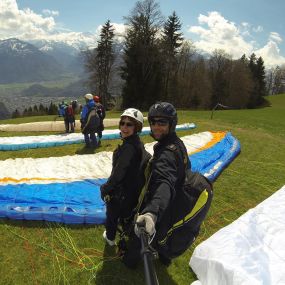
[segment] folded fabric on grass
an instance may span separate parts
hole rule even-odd
[[[0,137],[0,150],[4,151],[15,150],[41,148],[51,147],[64,145],[71,144],[75,144],[84,143],[84,139],[82,133],[67,133],[69,134],[49,135],[34,136],[6,137]],[[105,140],[116,139],[120,138],[120,132],[117,128],[113,130],[104,130],[102,134],[102,139]],[[176,131],[183,130],[193,129],[197,126],[193,123],[186,124],[181,124],[176,126]],[[147,135],[151,132],[149,127],[144,127],[140,135]]]
[[[249,210],[234,222],[218,231],[212,236],[197,246],[190,260],[190,265],[197,276],[202,285],[258,285],[262,284],[270,285],[285,284],[285,273],[284,269],[285,261],[285,220],[284,222],[285,210],[284,204],[285,198],[285,184],[282,188],[254,208]]]
[[[79,155],[33,159],[33,158],[10,159],[0,162],[0,217],[7,217],[13,219],[42,220],[53,221],[67,223],[94,223],[99,224],[104,222],[105,218],[105,206],[100,197],[100,187],[109,176],[111,172],[112,156],[112,152],[100,152],[92,155]],[[234,158],[240,152],[240,145],[237,139],[232,136],[231,133],[221,132],[203,132],[193,135],[182,137],[187,149],[190,158],[193,171],[198,171],[206,176],[213,182],[221,172]],[[153,147],[154,143],[145,144],[146,149],[153,154]]]

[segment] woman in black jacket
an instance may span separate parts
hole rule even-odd
[[[117,147],[113,154],[112,167],[112,172],[106,183],[101,186],[101,197],[106,203],[106,220],[105,227],[106,229],[103,234],[103,237],[110,246],[115,245],[115,238],[119,219],[128,218],[131,214],[134,207],[136,206],[140,190],[139,179],[139,172],[140,164],[144,150],[144,146],[139,137],[138,133],[141,132],[143,125],[143,115],[138,109],[130,108],[125,110],[121,116],[119,124],[120,133],[123,143]]]

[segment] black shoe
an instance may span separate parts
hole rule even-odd
[[[159,259],[161,263],[168,267],[171,263],[173,261],[171,259],[160,254],[159,255]]]
[[[121,260],[126,267],[133,270],[137,269],[139,261],[138,263],[139,260],[135,259],[137,260],[132,260],[132,258],[129,258],[127,253],[125,251],[124,255],[123,255]]]

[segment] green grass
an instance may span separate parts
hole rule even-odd
[[[241,153],[223,172],[214,184],[214,199],[208,216],[202,227],[200,234],[194,245],[181,256],[175,259],[168,269],[156,262],[155,264],[160,284],[181,285],[188,285],[196,279],[188,264],[194,247],[223,227],[229,224],[249,209],[255,206],[279,189],[285,184],[285,138],[284,134],[285,126],[285,94],[269,97],[272,106],[267,108],[252,110],[238,110],[216,111],[211,121],[211,111],[179,111],[179,122],[194,122],[198,127],[190,132],[197,133],[208,130],[223,130],[230,131],[241,142]],[[103,226],[70,226],[50,223],[26,221],[17,221],[2,219],[0,223],[0,284],[98,284],[103,285],[122,284],[144,284],[143,273],[143,266],[134,271],[128,270],[115,257],[115,252],[104,246],[102,239]],[[83,155],[89,153],[80,144],[59,147],[9,152],[0,152],[0,159],[23,157],[43,157],[79,154]],[[103,141],[102,146],[98,151],[104,150],[111,151],[117,146],[118,140],[112,141]],[[143,137],[144,142],[152,141],[151,137]],[[190,131],[182,131],[179,135],[187,135]],[[120,113],[114,113],[115,117]]]

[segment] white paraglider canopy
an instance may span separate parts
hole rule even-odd
[[[197,276],[202,285],[270,285],[285,284],[285,219],[284,221],[285,211],[284,203],[285,199],[285,185],[267,199],[254,208],[248,211],[234,222],[218,231],[208,239],[197,246],[190,260],[190,265]],[[195,285],[200,284],[196,281]]]

